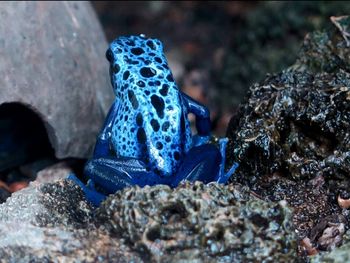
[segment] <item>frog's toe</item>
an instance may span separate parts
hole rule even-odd
[[[87,200],[96,207],[99,206],[102,201],[106,198],[106,196],[100,193],[95,190],[88,187],[79,179],[73,174],[69,174],[66,179],[71,180],[82,189],[84,193]]]
[[[238,163],[234,163],[226,174],[225,172],[224,174],[223,170],[220,170],[219,174],[216,180],[217,184],[218,183],[224,184],[227,183],[229,179],[234,173],[238,167],[239,166]]]
[[[224,137],[226,138],[220,138],[219,142],[221,157],[222,157],[221,161],[220,168],[218,175],[215,181],[218,183],[222,183],[223,184],[227,183],[229,179],[234,173],[238,166],[238,163],[234,163],[227,173],[225,173],[226,153],[226,148],[229,141],[228,138]]]
[[[86,199],[96,207],[98,207],[102,201],[106,199],[106,196],[96,191],[92,190],[91,190],[88,188],[85,189],[87,190],[84,190],[86,198]]]
[[[75,174],[71,173],[66,177],[67,180],[71,180],[72,181],[76,184],[82,188],[86,187],[85,186],[83,182],[79,179],[77,178]]]

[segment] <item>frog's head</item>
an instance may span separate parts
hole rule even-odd
[[[160,73],[167,67],[167,62],[163,52],[163,44],[157,39],[147,38],[143,35],[138,36],[125,36],[115,39],[109,46],[106,52],[106,57],[110,64],[110,76],[112,85],[115,93],[125,85],[135,80],[139,80],[141,78],[150,78]]]

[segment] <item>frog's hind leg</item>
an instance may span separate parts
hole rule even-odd
[[[181,180],[196,181],[201,181],[207,183],[214,181],[219,171],[221,160],[221,155],[219,150],[213,145],[207,144],[191,148],[186,156],[175,177],[175,178],[171,184],[175,188]]]
[[[99,206],[102,201],[110,194],[129,186],[138,185],[142,187],[146,185],[153,185],[160,183],[169,184],[167,182],[160,180],[159,176],[148,170],[143,162],[134,158],[124,158],[105,157],[101,158],[93,159],[87,162],[84,169],[84,174],[90,179],[87,185],[84,185],[74,174],[69,174],[68,179],[72,180],[81,187],[85,194],[87,200],[95,206]]]
[[[216,181],[219,183],[226,183],[233,174],[237,168],[238,167],[238,163],[234,163],[227,173],[225,173],[226,152],[226,147],[228,142],[228,138],[222,138],[219,140],[220,150],[220,151],[222,158],[218,175],[215,181]]]
[[[115,193],[117,191],[129,186],[138,185],[142,187],[146,185],[153,185],[159,183],[159,177],[152,172],[147,169],[145,164],[140,160],[134,158],[122,157],[118,158],[108,157],[102,157],[104,158],[93,159],[87,162],[84,172],[92,181],[96,183],[97,187],[101,187],[107,194]]]

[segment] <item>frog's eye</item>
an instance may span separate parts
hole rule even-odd
[[[112,53],[111,49],[108,49],[106,52],[106,57],[109,62],[112,62],[113,58],[113,51]]]

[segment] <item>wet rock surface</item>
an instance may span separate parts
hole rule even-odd
[[[103,226],[114,236],[122,239],[144,258],[156,262],[176,262],[180,260],[198,260],[202,262],[217,260],[221,262],[271,262],[291,260],[296,258],[296,242],[295,235],[291,227],[290,212],[285,203],[269,203],[259,200],[250,194],[247,188],[231,185],[227,186],[212,184],[205,185],[198,182],[192,184],[186,183],[173,190],[166,186],[145,187],[141,189],[137,187],[125,189],[108,198],[96,212],[97,223]]]
[[[228,151],[230,161],[238,161],[240,166],[233,181],[247,185],[263,199],[276,201],[285,199],[294,210],[293,221],[300,239],[309,238],[314,248],[321,250],[329,250],[341,244],[343,235],[348,227],[348,211],[339,205],[338,198],[349,199],[350,169],[350,76],[349,65],[350,51],[348,40],[349,28],[345,26],[349,21],[348,17],[332,18],[333,30],[312,33],[306,36],[296,63],[281,73],[268,76],[265,80],[251,87],[245,103],[241,106],[240,113],[231,119],[227,134],[230,139]]]

